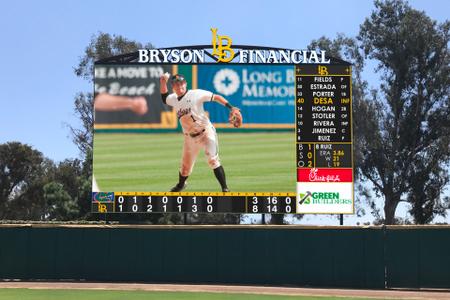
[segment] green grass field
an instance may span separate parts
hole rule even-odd
[[[183,141],[183,135],[179,133],[153,134],[104,134],[96,133],[94,140],[94,175],[101,191],[168,191],[177,182]],[[296,175],[295,158],[295,138],[293,132],[277,132],[275,133],[219,133],[219,151],[221,162],[225,169],[228,184],[231,191],[254,192],[295,192]],[[200,152],[192,174],[189,178],[187,191],[220,191],[220,187],[211,169],[208,167],[204,153]]]
[[[261,295],[247,294],[208,293],[188,292],[160,292],[138,291],[119,291],[97,290],[65,290],[25,289],[0,289],[0,299],[5,300],[15,300],[19,299],[28,300],[54,300],[58,299],[71,300],[148,300],[229,300],[255,300],[259,299],[266,300],[292,300],[296,299],[301,300],[342,300],[347,299],[358,300],[369,299],[367,298],[326,297],[302,296]],[[372,297],[371,300],[377,300]]]

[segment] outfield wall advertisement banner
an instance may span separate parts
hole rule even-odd
[[[208,90],[223,96],[232,104],[240,108],[245,120],[244,124],[249,127],[260,127],[275,128],[279,127],[294,128],[295,118],[294,112],[295,100],[295,80],[294,67],[287,65],[198,65],[198,88]],[[211,105],[211,107],[207,107],[212,121],[220,125],[227,123],[228,115],[224,110],[217,106]]]

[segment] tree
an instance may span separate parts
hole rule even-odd
[[[75,200],[73,200],[69,193],[65,190],[63,184],[55,182],[50,182],[43,187],[44,194],[44,198],[46,203],[45,207],[46,207],[43,217],[46,220],[70,220],[74,219],[77,215],[79,211],[78,207]]]
[[[384,197],[384,210],[385,224],[393,224],[395,220],[395,211],[401,200],[411,204],[411,213],[416,223],[427,223],[437,214],[444,215],[449,202],[448,198],[439,199],[443,190],[449,181],[448,171],[450,155],[450,111],[449,107],[450,77],[450,57],[448,49],[450,22],[438,24],[422,12],[412,9],[406,2],[399,0],[375,1],[375,10],[361,26],[358,38],[365,56],[378,62],[377,70],[381,75],[380,88],[372,93],[372,101],[367,105],[363,115],[365,119],[365,134],[361,136],[361,163],[358,169],[362,177],[369,180],[375,186],[375,191]]]
[[[44,158],[42,153],[32,148],[31,146],[17,142],[9,142],[5,144],[0,144],[0,218],[3,219],[9,218],[10,219],[20,218],[25,219],[39,219],[41,215],[44,204],[42,193],[42,183],[46,181],[47,169],[52,167],[52,162]]]
[[[25,144],[12,142],[0,145],[0,218],[5,219],[40,220],[67,220],[82,217],[86,214],[86,210],[80,210],[78,203],[88,203],[91,188],[89,183],[89,194],[82,188],[85,184],[82,162],[77,159],[72,160],[67,159],[57,165],[49,159],[44,157],[42,153]]]
[[[93,159],[92,150],[89,150],[85,157],[84,161],[82,163],[80,177],[78,187],[78,195],[77,204],[80,209],[79,213],[81,217],[85,217],[90,215],[91,209],[91,202],[87,199],[91,199],[92,195],[92,173]]]
[[[81,128],[79,128],[69,125],[69,128],[71,132],[73,141],[84,156],[88,155],[88,154],[92,155],[93,135],[93,124],[94,120],[93,115],[93,97],[92,93],[83,93],[81,92],[76,95],[74,102],[75,108],[75,113],[81,122]]]
[[[91,207],[90,208],[91,187],[92,179],[89,174],[90,174],[93,162],[85,160],[84,162],[78,159],[66,159],[58,164],[58,165],[55,169],[52,183],[61,184],[61,189],[68,193],[70,196],[70,200],[76,203],[72,206],[77,208],[77,214],[69,213],[74,218],[85,218],[89,215]],[[71,208],[72,204],[67,204],[67,208]],[[87,157],[92,157],[91,155],[87,155]],[[62,196],[62,193],[57,194]],[[54,186],[52,191],[55,189]]]

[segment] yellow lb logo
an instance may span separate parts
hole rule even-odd
[[[232,41],[230,37],[222,35],[220,37],[217,33],[218,29],[216,28],[211,28],[212,34],[213,35],[212,40],[213,51],[212,55],[217,57],[217,61],[220,62],[224,62],[226,63],[232,61],[235,55],[235,53],[232,48],[231,50]],[[226,43],[223,42],[226,41]]]

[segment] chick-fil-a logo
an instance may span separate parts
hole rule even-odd
[[[309,177],[309,181],[314,182],[340,182],[340,176],[336,174],[337,175],[319,175],[318,172],[319,171],[317,168],[313,168],[310,170]]]

